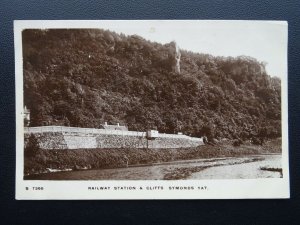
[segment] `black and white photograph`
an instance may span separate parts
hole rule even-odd
[[[289,189],[287,115],[287,23],[282,21],[222,21],[180,20],[104,20],[100,21],[15,21],[16,85],[17,168],[16,173],[16,196],[20,199],[110,199],[243,198],[289,198]]]

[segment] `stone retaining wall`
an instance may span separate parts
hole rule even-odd
[[[37,139],[41,149],[82,149],[89,148],[87,149],[98,148],[146,148],[148,143],[148,148],[180,148],[195,147],[203,144],[202,138],[191,138],[186,135],[186,139],[183,135],[163,135],[153,140],[147,140],[144,134],[138,136],[119,134],[110,134],[92,133],[70,132],[25,132],[25,146],[27,145],[28,139],[30,135],[34,135]]]

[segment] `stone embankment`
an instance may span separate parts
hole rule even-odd
[[[33,127],[25,128],[25,147],[28,142],[29,135],[34,135],[37,139],[41,149],[82,149],[105,148],[148,148],[172,148],[183,148],[196,147],[203,144],[203,139],[201,138],[190,137],[182,134],[163,134],[159,133],[157,138],[148,141],[146,137],[146,132],[127,131],[111,130],[98,129],[65,127],[55,126],[48,126],[46,127]]]

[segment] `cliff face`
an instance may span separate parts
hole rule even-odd
[[[108,31],[100,30],[53,29],[49,30],[23,30],[24,99],[25,104],[31,111],[31,126],[50,125],[67,125],[79,127],[99,127],[104,121],[127,124],[130,130],[143,131],[148,128],[156,127],[160,132],[170,133],[181,132],[198,136],[205,134],[211,138],[233,137],[248,138],[254,135],[273,137],[280,136],[281,125],[280,100],[280,79],[272,78],[266,74],[264,64],[252,58],[244,56],[236,58],[215,57],[208,55],[180,50],[180,75],[173,70],[176,63],[175,55],[170,53],[174,43],[163,45],[147,41],[137,35],[129,36],[121,35]]]

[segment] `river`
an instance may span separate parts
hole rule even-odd
[[[208,179],[244,179],[267,178],[277,178],[282,177],[281,164],[281,155],[275,154],[270,155],[258,155],[239,157],[213,158],[214,159],[201,159],[178,161],[154,164],[150,165],[130,166],[126,168],[104,169],[56,172],[28,176],[24,179],[33,180],[170,180],[187,179],[191,180]]]

